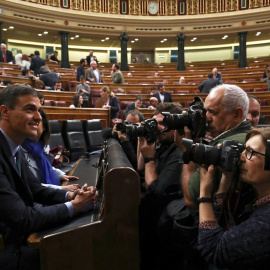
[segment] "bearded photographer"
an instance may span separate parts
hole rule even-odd
[[[267,146],[267,140],[270,140],[270,128],[253,129],[247,133],[246,140],[245,149],[241,154],[239,168],[239,176],[236,177],[236,181],[232,181],[230,174],[227,172],[223,172],[221,183],[217,192],[219,194],[231,193],[236,185],[242,182],[252,185],[257,194],[256,198],[249,207],[245,214],[245,220],[232,228],[228,227],[230,215],[226,207],[227,202],[225,197],[213,198],[212,195],[215,183],[214,174],[215,169],[213,164],[206,169],[200,166],[200,197],[205,199],[199,204],[199,235],[198,239],[199,243],[198,249],[205,260],[219,267],[231,269],[268,269],[270,262],[270,226],[269,222],[270,216],[270,171],[264,170],[269,168],[269,148],[266,152]],[[223,207],[225,212],[224,216],[228,218],[227,222],[227,226],[223,226],[214,213],[213,208],[212,201],[214,201],[214,210],[216,211]]]
[[[243,144],[247,132],[252,129],[250,122],[246,120],[247,112],[248,114],[249,103],[247,95],[242,89],[234,85],[224,84],[213,88],[205,100],[204,106],[206,110],[206,117],[209,132],[218,135],[208,144],[214,146],[226,140],[235,140]],[[190,208],[198,208],[197,198],[199,197],[200,187],[200,175],[198,170],[193,162],[183,165],[182,180],[182,186],[186,205]],[[181,142],[182,138],[176,131],[176,144],[184,151],[185,151]],[[213,192],[217,190],[219,183],[218,179],[222,176],[220,172],[216,172],[215,179],[217,179]],[[189,134],[190,132],[186,126],[185,129],[186,138],[190,138]]]
[[[183,109],[180,105],[176,105],[172,103],[160,103],[155,111],[153,118],[157,121],[158,127],[158,138],[156,143],[149,145],[144,137],[139,137],[138,153],[139,151],[138,169],[144,184],[145,189],[143,193],[139,209],[140,231],[141,268],[141,270],[146,269],[173,269],[170,264],[172,260],[168,259],[171,254],[167,248],[158,239],[157,231],[158,221],[163,211],[168,203],[178,197],[182,197],[180,182],[181,168],[179,164],[182,157],[182,152],[177,147],[174,142],[174,129],[169,132],[161,133],[160,131],[164,129],[163,121],[164,117],[161,113],[166,112],[181,114]]]

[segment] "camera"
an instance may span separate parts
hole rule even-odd
[[[144,121],[143,123],[139,124],[133,124],[128,121],[126,121],[123,123],[118,123],[116,127],[116,130],[126,135],[129,140],[134,140],[138,137],[144,137],[146,140],[148,144],[152,144],[157,141],[158,129],[158,125],[156,120],[152,118]]]
[[[217,165],[221,167],[225,171],[232,171],[240,159],[240,155],[244,149],[243,145],[234,140],[224,140],[221,146],[211,146],[198,143],[194,144],[192,140],[187,139],[183,138],[182,143],[186,148],[186,151],[184,152],[183,157],[184,163],[187,164],[191,161],[198,164]]]
[[[199,137],[203,137],[205,136],[206,124],[206,110],[204,106],[203,100],[199,97],[194,97],[194,101],[191,104],[188,110],[187,114],[171,114],[168,112],[161,112],[164,116],[163,125],[166,127],[160,132],[166,132],[171,130],[175,130],[182,129],[186,126],[191,130],[191,135],[193,139],[195,139]]]

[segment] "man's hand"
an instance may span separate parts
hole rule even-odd
[[[149,145],[148,145],[146,140],[144,139],[146,138],[141,137],[139,138],[140,144],[140,150],[143,157],[144,158],[153,158],[155,155],[155,144]]]
[[[180,131],[179,130],[175,130],[174,137],[174,141],[175,143],[182,152],[185,152],[186,151],[186,147],[182,144],[182,139],[184,138],[191,139],[191,132],[188,127],[184,127],[184,131],[185,135],[182,135]]]
[[[76,190],[81,188],[79,184],[74,184],[72,185],[68,185],[62,186],[62,189],[72,192],[74,192]]]
[[[61,180],[62,181],[68,181],[75,180],[79,180],[79,178],[75,176],[62,175]]]

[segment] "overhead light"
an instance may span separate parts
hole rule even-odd
[[[167,41],[167,39],[165,38],[162,40]]]
[[[258,32],[257,31],[256,36],[258,36],[262,33],[260,32]]]
[[[103,40],[102,38],[101,42],[105,42],[104,38]]]
[[[40,34],[39,32],[38,36],[42,36],[41,32]]]
[[[164,43],[164,40],[159,41],[162,43]]]
[[[3,31],[7,31],[7,29],[5,28],[3,28]]]
[[[74,37],[69,38],[72,40],[74,40]]]
[[[131,43],[134,43],[136,41],[132,40]]]
[[[104,38],[107,40],[109,40],[109,37]]]
[[[78,38],[79,36],[80,35],[76,35],[75,38]]]
[[[44,31],[44,34],[48,34],[48,32],[46,31]]]
[[[14,26],[11,26],[8,28],[13,29],[14,29]]]
[[[227,36],[229,35],[224,35],[225,38],[229,37]]]
[[[191,42],[194,42],[196,40],[192,39],[191,38]]]
[[[135,37],[135,41],[138,41],[140,39],[136,38]]]
[[[197,37],[194,37],[193,40],[197,40]]]

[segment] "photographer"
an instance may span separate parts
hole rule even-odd
[[[137,170],[137,138],[134,140],[129,140],[126,135],[121,132],[122,131],[117,131],[117,122],[113,128],[107,128],[103,129],[102,134],[102,135],[104,139],[113,138],[111,137],[117,138],[121,145],[126,155],[134,169]],[[144,119],[144,117],[142,113],[137,110],[132,110],[128,112],[126,119],[129,123],[136,124],[141,123]]]
[[[212,197],[213,188],[215,184],[214,173],[214,167],[212,164],[207,170],[200,166],[200,198],[204,197],[205,201],[200,203],[199,208],[199,218],[200,222],[199,229],[199,250],[205,260],[219,267],[233,269],[268,269],[270,262],[270,226],[269,222],[270,214],[270,172],[263,169],[269,158],[269,151],[266,152],[266,148],[267,142],[270,138],[270,128],[262,128],[249,131],[246,137],[246,143],[245,148],[240,157],[240,166],[239,180],[252,185],[255,189],[257,194],[257,200],[250,205],[250,212],[247,213],[248,218],[238,225],[230,229],[221,226],[213,212]],[[224,172],[221,181],[217,195],[227,193],[230,187],[234,187],[234,182],[231,183],[231,178],[228,172]],[[226,204],[222,197],[215,196],[219,200],[214,200],[214,208],[221,207]],[[227,217],[229,212],[225,212]]]
[[[153,118],[156,119],[158,126],[158,139],[156,144],[148,145],[144,137],[140,137],[139,142],[138,150],[140,154],[138,162],[138,169],[144,181],[145,189],[139,208],[140,232],[141,270],[146,269],[164,269],[165,264],[168,269],[173,269],[168,265],[171,263],[168,259],[168,253],[166,249],[158,240],[157,229],[158,221],[167,204],[174,199],[182,196],[179,177],[181,170],[179,163],[182,158],[182,152],[177,147],[174,142],[174,129],[169,132],[161,133],[159,132],[164,129],[163,121],[164,117],[160,112],[167,112],[181,114],[183,109],[180,105],[176,105],[172,103],[160,103],[155,111]]]
[[[209,144],[213,146],[223,142],[225,140],[235,140],[243,144],[247,132],[252,128],[250,122],[245,120],[248,112],[249,104],[247,95],[239,86],[225,84],[213,88],[207,97],[204,106],[207,111],[206,115],[209,132],[212,133],[218,134]],[[199,177],[200,178],[199,170],[196,170],[194,163],[190,162],[189,164],[183,164],[182,180],[182,184],[186,205],[191,208],[198,208],[197,198],[199,197],[200,187]],[[181,137],[176,134],[176,143],[184,152],[181,142]],[[217,189],[220,181],[216,181],[213,191],[214,193]],[[216,172],[215,179],[220,179],[221,173]],[[185,126],[186,137],[188,137],[189,131]]]

